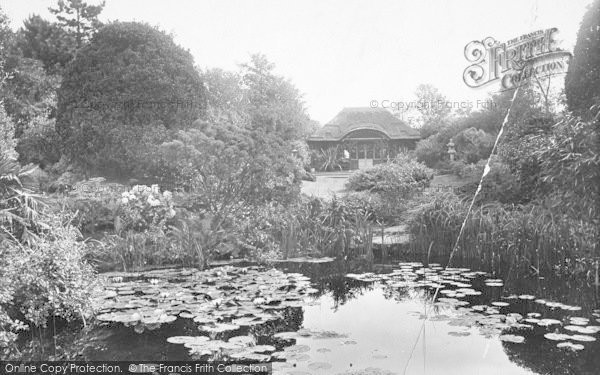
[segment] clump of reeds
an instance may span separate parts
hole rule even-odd
[[[492,271],[500,271],[503,267],[536,274],[551,272],[578,274],[591,272],[599,251],[597,242],[598,228],[553,211],[551,207],[536,204],[518,205],[505,205],[495,202],[474,207],[467,220],[454,257],[468,260]],[[410,224],[411,239],[411,252],[426,254],[432,242],[431,256],[449,256],[463,221],[467,214],[468,202],[462,201],[453,193],[431,194],[427,203],[413,214]]]

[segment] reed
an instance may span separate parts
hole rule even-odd
[[[587,276],[593,275],[593,265],[598,260],[599,246],[597,242],[598,228],[591,224],[579,221],[538,204],[518,205],[505,205],[498,203],[491,203],[475,207],[467,220],[463,235],[459,241],[456,256],[476,263],[481,267],[492,271],[503,272],[508,267],[523,273],[541,274],[551,272],[566,274],[583,274]],[[467,213],[468,204],[452,193],[429,194],[429,203],[424,204],[412,217],[410,222],[411,248],[412,253],[428,254],[435,257],[448,257],[463,220]]]
[[[282,228],[274,234],[284,259],[293,256],[327,256],[340,258],[347,257],[359,257],[368,259],[372,258],[372,239],[373,233],[372,226],[369,220],[369,212],[351,207],[344,201],[334,197],[331,201],[311,200],[305,200],[291,210]]]

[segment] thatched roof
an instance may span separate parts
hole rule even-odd
[[[354,108],[344,108],[336,117],[321,128],[308,138],[308,141],[337,141],[341,140],[352,131],[362,129],[367,129],[376,130],[381,132],[391,139],[420,139],[419,132],[391,114],[388,110],[381,108],[356,107]]]

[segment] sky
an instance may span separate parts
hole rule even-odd
[[[289,79],[301,92],[311,117],[323,124],[329,121],[344,107],[369,107],[374,100],[380,107],[392,102],[413,100],[416,87],[423,82],[436,86],[451,102],[471,102],[477,110],[477,100],[481,100],[498,87],[468,88],[462,80],[462,74],[468,63],[463,54],[466,43],[491,36],[498,40],[505,41],[536,30],[555,27],[559,29],[563,48],[572,51],[581,19],[590,0],[453,0],[370,0],[335,0],[106,0],[106,6],[100,17],[101,21],[144,21],[174,35],[174,41],[191,52],[200,69],[217,68],[236,71],[240,64],[248,61],[251,54],[261,52],[276,65],[276,73]],[[19,28],[25,18],[34,13],[53,20],[47,8],[57,2],[46,0],[0,0],[0,5],[11,19],[13,28]],[[88,0],[92,5],[99,1]]]

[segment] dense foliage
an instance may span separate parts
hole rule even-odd
[[[411,220],[410,229],[413,239],[411,246],[415,251],[426,252],[431,257],[440,256],[449,257],[463,221],[467,217],[466,225],[454,257],[477,261],[482,267],[491,271],[502,272],[513,271],[520,275],[557,273],[592,279],[595,259],[600,251],[596,239],[599,234],[597,226],[566,215],[560,215],[551,207],[536,204],[520,205],[505,205],[495,202],[476,206],[468,217],[467,212],[469,204],[452,193],[440,193],[423,197],[420,207]]]
[[[94,273],[90,265],[85,261],[86,245],[79,240],[80,235],[76,228],[70,224],[70,217],[59,211],[43,204],[31,188],[31,169],[22,168],[13,160],[7,159],[5,154],[0,154],[0,283],[3,287],[0,297],[0,351],[10,353],[17,349],[14,344],[16,332],[29,328],[45,326],[49,318],[58,317],[68,320],[76,318],[85,319],[85,315],[89,313],[89,298],[95,283]]]
[[[595,0],[589,6],[582,20],[577,37],[577,41],[573,52],[574,56],[569,65],[569,70],[565,80],[565,92],[567,99],[567,103],[570,110],[581,116],[587,116],[592,106],[597,103],[600,96],[600,0]]]
[[[589,108],[598,102],[598,1],[590,8],[583,21],[567,81],[566,100],[572,113],[559,113],[560,103],[534,85],[522,87],[513,104],[511,91],[492,96],[487,107],[474,111],[453,111],[444,105],[446,98],[430,84],[417,88],[417,124],[423,137],[413,154],[353,174],[348,181],[349,194],[326,201],[301,196],[300,181],[310,166],[323,170],[346,169],[336,147],[311,154],[302,139],[314,129],[299,90],[287,79],[276,74],[274,64],[258,53],[233,73],[217,69],[197,71],[190,53],[174,43],[172,37],[148,25],[134,22],[114,22],[102,27],[97,18],[103,6],[91,6],[80,0],[61,0],[53,11],[57,23],[32,15],[16,34],[8,26],[8,19],[0,12],[0,252],[0,298],[0,350],[12,355],[17,332],[44,327],[51,319],[84,320],[88,317],[89,296],[95,291],[95,269],[136,270],[155,266],[178,265],[205,268],[211,260],[238,257],[262,261],[300,256],[319,256],[372,258],[373,229],[410,220],[413,251],[448,256],[463,220],[467,219],[457,255],[479,259],[482,266],[495,270],[504,265],[529,273],[558,272],[587,277],[600,258],[598,245],[600,168],[598,112]],[[453,173],[468,182],[455,194],[432,195],[427,191],[434,171]],[[512,113],[472,213],[466,211],[472,197],[508,107]],[[456,149],[456,160],[450,162],[446,146],[452,139]],[[51,199],[41,200],[40,185],[52,192]]]
[[[403,196],[408,196],[418,190],[427,187],[433,176],[433,172],[427,167],[413,159],[404,155],[400,155],[390,163],[379,164],[371,168],[357,171],[349,177],[347,184],[347,188],[354,191],[362,191],[367,190],[373,192],[383,192],[397,194]]]
[[[82,48],[66,71],[58,93],[57,131],[62,140],[63,151],[78,164],[95,171],[118,175],[151,173],[152,164],[147,162],[159,144],[172,138],[172,134],[178,130],[189,127],[200,115],[205,107],[203,86],[190,53],[175,44],[170,36],[148,25],[129,22],[114,22],[104,27],[95,34],[89,43]]]

